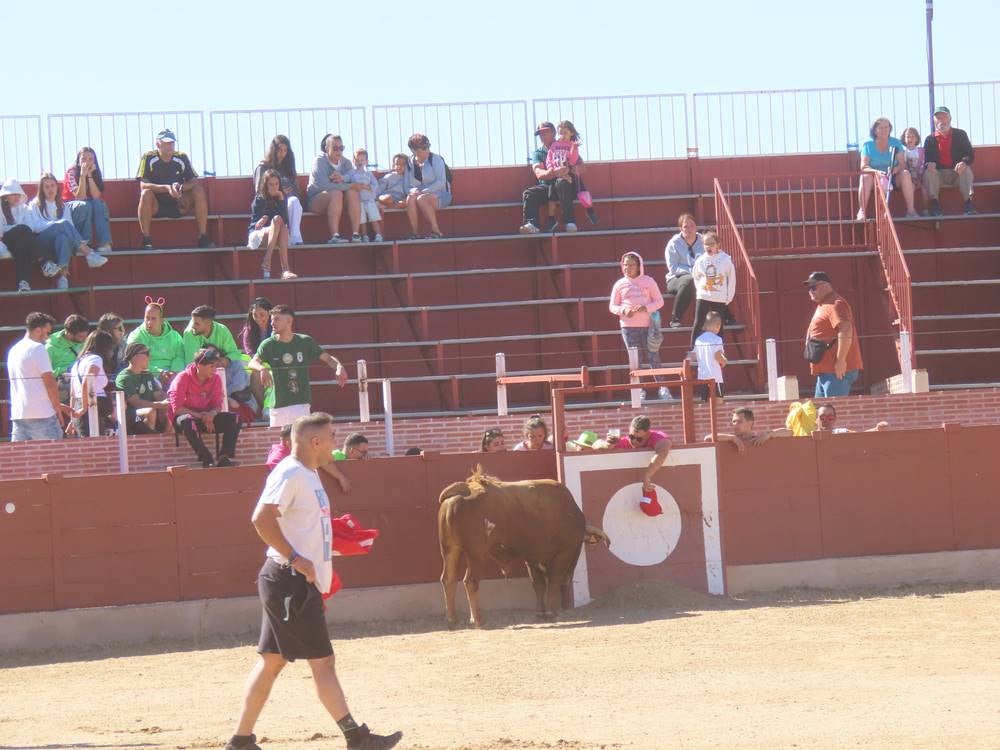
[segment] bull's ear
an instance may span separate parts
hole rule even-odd
[[[439,503],[443,503],[448,497],[457,496],[468,497],[471,492],[466,482],[456,482],[447,486],[441,493],[439,497]]]

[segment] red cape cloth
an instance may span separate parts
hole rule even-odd
[[[371,551],[374,541],[380,534],[379,529],[369,529],[362,527],[351,514],[345,514],[331,519],[332,535],[332,550],[334,556],[350,556],[367,554]],[[342,588],[342,581],[334,569],[330,589],[322,598],[327,599],[331,597]]]

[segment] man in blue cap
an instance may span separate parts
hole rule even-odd
[[[964,200],[964,212],[967,216],[975,214],[972,198],[974,176],[971,166],[974,160],[974,151],[967,133],[963,130],[951,126],[951,113],[947,106],[938,106],[934,112],[935,132],[927,136],[924,145],[926,168],[923,179],[924,187],[928,202],[928,216],[941,216],[942,212],[938,199],[940,186],[957,187],[961,193]]]

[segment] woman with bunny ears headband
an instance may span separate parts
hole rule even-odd
[[[164,317],[164,307],[166,300],[162,296],[156,299],[147,295],[144,300],[146,304],[143,323],[130,333],[127,340],[129,344],[137,342],[144,344],[150,350],[150,360],[149,369],[159,380],[165,391],[175,374],[183,370],[185,366],[183,340],[181,336]]]

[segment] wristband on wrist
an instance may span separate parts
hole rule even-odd
[[[291,554],[288,557],[288,565],[291,566],[301,556],[297,552],[293,550]]]

